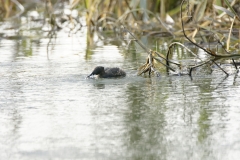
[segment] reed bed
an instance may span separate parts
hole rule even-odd
[[[51,0],[41,1],[33,0],[0,0],[0,24],[4,24],[7,21],[13,21],[22,17],[30,17],[32,21],[40,21],[44,27],[48,24],[48,29],[43,30],[49,33],[49,38],[54,37],[55,33],[59,30],[67,28],[72,35],[84,27],[88,28],[89,37],[91,38],[92,33],[96,32],[100,35],[107,32],[115,34],[118,37],[122,37],[127,34],[143,48],[147,54],[147,60],[145,64],[140,67],[139,74],[157,72],[153,63],[161,63],[168,70],[176,72],[172,65],[176,65],[178,69],[182,67],[180,63],[171,59],[172,49],[176,46],[183,47],[198,59],[197,54],[192,52],[189,48],[182,43],[184,37],[185,41],[190,43],[203,51],[211,57],[209,59],[193,66],[188,66],[188,73],[191,77],[192,70],[203,65],[211,63],[217,65],[227,76],[228,74],[216,61],[223,59],[231,59],[237,70],[235,59],[239,59],[240,41],[240,1],[236,0],[184,0],[180,1],[172,0],[154,0],[150,1],[142,0]],[[171,37],[178,42],[170,44],[166,56],[146,47],[137,37],[144,34],[159,37]],[[209,44],[215,42],[217,43],[217,47],[208,49],[207,45],[200,44]],[[33,13],[38,15],[37,17]]]

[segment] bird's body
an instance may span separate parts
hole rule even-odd
[[[121,77],[125,77],[126,75],[126,73],[121,69],[116,67],[112,68],[105,68],[101,66],[97,66],[93,71],[88,77],[93,76],[91,75],[96,75],[100,78],[112,78]]]

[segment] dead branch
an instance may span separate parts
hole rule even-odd
[[[207,49],[194,42],[187,36],[185,32],[183,18],[182,14],[183,10],[182,12],[182,7],[186,0],[182,0],[181,5],[181,9],[180,14],[181,18],[181,22],[183,33],[186,39],[190,42],[197,47],[201,49],[205,52],[214,57],[208,60],[207,61],[195,66],[190,68],[189,76],[190,75],[191,77],[191,73],[193,69],[203,65],[211,61],[217,66],[227,75],[229,74],[221,68],[215,61],[219,60],[220,59],[227,58],[233,58],[240,57],[240,54],[232,54],[228,55],[222,54],[217,54],[213,51],[209,49]],[[234,64],[235,64],[235,68],[236,66],[236,65],[234,61],[233,59],[232,59]]]

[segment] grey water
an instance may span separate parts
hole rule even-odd
[[[87,41],[87,31],[83,30],[72,36],[63,31],[58,32],[57,37],[49,44],[49,38],[26,37],[22,38],[0,38],[0,153],[0,159],[10,160],[75,159],[93,160],[98,159],[111,160],[156,159],[179,160],[197,159],[212,160],[237,160],[240,156],[240,110],[239,106],[240,88],[240,78],[239,73],[235,72],[233,67],[228,67],[232,74],[227,77],[218,69],[214,69],[211,74],[195,74],[192,79],[188,76],[172,76],[161,72],[161,77],[137,76],[137,70],[146,60],[147,55],[141,49],[132,49],[118,41],[106,42],[96,38],[90,46]],[[114,79],[85,79],[97,65],[109,67],[119,67],[127,72],[127,77]]]

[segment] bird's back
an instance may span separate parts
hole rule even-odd
[[[126,76],[126,73],[122,70],[119,68],[115,67],[113,68],[105,68],[105,73],[104,77],[121,77],[119,76],[123,77]]]

